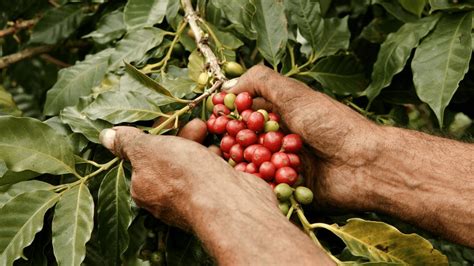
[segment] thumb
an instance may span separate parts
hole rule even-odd
[[[133,142],[136,138],[146,134],[141,130],[133,127],[119,126],[120,127],[115,127],[111,129],[105,129],[101,131],[99,138],[102,145],[111,151],[115,155],[128,160],[128,152],[132,149]]]

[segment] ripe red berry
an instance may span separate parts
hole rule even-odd
[[[220,104],[224,104],[224,99],[227,93],[223,91],[218,93],[217,93],[213,95],[212,101],[214,105]]]
[[[216,118],[214,123],[213,126],[213,132],[216,134],[222,134],[226,132],[226,126],[230,119],[225,116],[219,116],[221,117]]]
[[[278,122],[279,124],[280,120],[280,116],[277,114],[272,112],[268,114],[269,120]]]
[[[258,143],[262,145],[264,144],[264,140],[266,133],[261,133],[260,135],[259,133],[258,139]]]
[[[257,173],[258,171],[258,170],[257,166],[253,163],[248,163],[250,164],[247,164],[245,172],[250,173]]]
[[[303,142],[301,138],[298,134],[288,134],[283,138],[282,147],[286,152],[295,153],[299,151],[302,147],[303,146]]]
[[[229,152],[231,158],[237,163],[239,163],[243,161],[243,150],[242,146],[238,144],[234,144],[231,148]]]
[[[247,109],[243,111],[240,114],[242,118],[243,121],[246,122],[247,122],[248,118],[253,111],[251,109]]]
[[[272,155],[271,151],[267,148],[263,146],[260,146],[255,149],[255,150],[252,157],[252,161],[255,165],[260,166],[263,162],[270,161]]]
[[[299,156],[295,154],[289,153],[287,155],[289,159],[291,167],[292,167],[296,169],[301,165],[301,161]]]
[[[221,139],[220,146],[221,151],[226,152],[228,153],[233,145],[236,144],[236,141],[234,137],[229,135],[226,135]]]
[[[245,148],[244,153],[244,158],[245,160],[250,162],[252,160],[253,154],[254,152],[257,147],[262,146],[258,144],[254,144],[252,145],[251,145]]]
[[[259,112],[254,112],[248,117],[247,122],[247,127],[252,130],[257,132],[262,131],[263,131],[265,122],[264,116]]]
[[[270,162],[267,161],[262,163],[259,168],[259,172],[264,180],[268,181],[272,180],[274,176],[276,171],[276,167]]]
[[[244,162],[241,162],[237,164],[234,168],[234,169],[238,171],[245,172],[246,168],[246,167],[248,163]]]
[[[209,118],[206,122],[207,128],[209,132],[209,133],[214,134],[215,134],[214,130],[214,126],[216,118],[215,117],[213,118]]]
[[[226,128],[228,134],[232,136],[236,136],[238,132],[246,128],[246,126],[244,122],[239,120],[232,120],[228,122]]]
[[[239,93],[236,98],[234,103],[238,111],[241,112],[247,109],[250,109],[252,105],[253,101],[252,97],[251,96],[248,92],[241,92],[243,93]]]
[[[295,183],[298,177],[298,175],[296,171],[293,168],[289,167],[282,167],[277,170],[275,174],[275,181],[277,184],[284,183],[285,183],[291,186],[292,185]]]
[[[230,159],[230,154],[226,152],[223,152],[222,155],[226,160]]]
[[[226,115],[230,114],[230,110],[223,104],[216,104],[213,109],[213,113],[215,116],[219,116]]]
[[[244,147],[246,147],[256,143],[257,141],[257,136],[255,132],[249,129],[243,129],[237,133],[236,138],[237,143],[238,143]]]
[[[287,154],[283,152],[277,152],[273,154],[271,158],[271,162],[275,165],[276,168],[280,168],[290,166],[290,160]]]
[[[281,149],[282,143],[283,138],[281,133],[275,132],[272,131],[265,134],[263,142],[263,145],[268,148],[271,152],[277,152]]]

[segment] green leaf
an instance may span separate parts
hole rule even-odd
[[[14,172],[9,170],[5,172],[4,171],[3,175],[4,176],[0,175],[0,186],[12,184],[31,179],[39,175],[40,174],[30,171]],[[3,164],[4,166],[4,160],[3,162],[0,158],[0,168]]]
[[[32,243],[35,234],[42,229],[44,216],[47,210],[51,208],[59,199],[59,194],[48,191],[40,190],[21,194],[8,202],[0,210],[0,239],[0,265],[12,265],[15,260],[21,257],[25,247]]]
[[[448,0],[429,0],[429,3],[431,7],[430,12],[431,13],[437,10],[457,11],[466,10],[473,10],[474,8],[474,3],[471,1],[457,1],[457,3],[453,3],[456,1]]]
[[[130,238],[127,250],[124,254],[126,261],[125,265],[133,265],[133,262],[137,261],[141,248],[145,245],[148,232],[148,230],[145,226],[144,220],[146,216],[137,216],[133,221],[130,226],[128,230],[129,236]]]
[[[409,23],[404,24],[397,32],[389,34],[385,42],[381,46],[378,56],[373,68],[372,77],[372,82],[366,90],[366,94],[370,101],[377,97],[383,88],[389,86],[394,75],[395,75],[403,70],[413,48],[417,47],[421,39],[431,31],[439,20],[439,16],[429,16],[417,22]]]
[[[364,73],[363,67],[354,56],[349,55],[338,55],[336,56],[329,56],[318,61],[313,67],[308,74],[309,75],[320,83],[325,87],[333,91],[337,94],[342,95],[353,94],[362,91],[365,87],[367,83]]]
[[[173,266],[196,265],[209,265],[213,264],[212,261],[202,248],[201,244],[197,238],[193,235],[176,228],[170,227],[168,230],[166,242],[167,252],[166,256],[168,265]]]
[[[6,185],[0,186],[0,210],[7,202],[23,193],[35,191],[40,190],[50,190],[53,186],[47,183],[40,181],[34,180],[29,181],[25,181],[10,185]]]
[[[16,105],[14,100],[13,100],[12,96],[4,87],[0,85],[0,115],[6,115],[21,116],[21,112]]]
[[[168,1],[168,4],[166,12],[166,19],[168,23],[174,27],[177,26],[173,24],[176,20],[179,11],[180,5],[180,1]]]
[[[94,204],[93,199],[85,183],[81,182],[80,184],[66,191],[61,197],[55,209],[54,216],[52,223],[52,243],[56,259],[59,265],[80,265],[85,258],[86,248],[86,244],[90,238],[94,224]]]
[[[9,170],[17,172],[26,170],[30,170],[39,173],[62,174],[75,172],[74,167],[74,158],[71,146],[65,137],[55,132],[52,128],[36,119],[28,118],[19,118],[6,116],[0,118],[0,128],[4,129],[0,135],[0,160],[4,160]]]
[[[417,16],[407,11],[402,7],[398,1],[388,0],[373,0],[373,4],[379,4],[384,7],[385,10],[399,20],[405,22],[413,22],[419,19],[418,18]]]
[[[389,262],[396,263],[400,265],[448,265],[448,260],[426,240],[416,234],[403,234],[394,227],[382,222],[367,221],[362,219],[355,218],[349,219],[347,224],[341,227],[336,224],[330,225],[320,223],[316,224],[316,228],[323,228],[328,230],[335,234],[342,240],[353,255],[367,258],[372,262],[382,263]]]
[[[48,91],[44,110],[44,114],[49,116],[56,115],[65,107],[75,105],[79,102],[79,97],[89,95],[94,87],[100,84],[107,70],[108,64],[108,59],[114,50],[115,49],[110,48],[93,55],[88,55],[84,61],[76,63],[75,65],[60,71],[58,79],[54,86]]]
[[[130,197],[129,188],[126,182],[124,170],[121,163],[109,171],[102,182],[99,190],[98,213],[99,238],[106,257],[115,265],[127,248],[129,240],[128,229],[132,219],[132,213],[130,205]]]
[[[90,141],[96,143],[100,143],[99,138],[100,132],[106,128],[110,128],[114,125],[106,121],[98,119],[96,120],[89,119],[83,112],[84,108],[89,105],[92,101],[91,97],[87,98],[81,98],[76,106],[68,107],[61,111],[60,118],[64,123],[68,124],[72,131],[83,135]]]
[[[182,98],[187,95],[193,92],[197,85],[197,83],[190,78],[189,79],[188,69],[184,68],[180,68],[173,66],[169,66],[167,74],[162,76],[160,82],[163,86],[167,87],[172,94],[173,94],[175,98]]]
[[[147,51],[161,43],[163,40],[164,35],[164,31],[156,28],[147,28],[145,29],[139,29],[139,30],[127,33],[123,39],[119,41],[116,47],[110,57],[109,62],[109,70],[113,70],[124,64],[124,61],[131,62],[142,58]]]
[[[125,23],[129,29],[141,28],[149,26],[153,26],[154,24],[161,23],[165,17],[169,0],[129,0],[126,5],[124,11],[124,19]]]
[[[201,53],[196,49],[189,55],[188,60],[188,74],[191,79],[197,82],[200,74],[204,71],[205,71],[205,60]]]
[[[137,121],[150,120],[163,115],[160,109],[160,106],[175,102],[167,98],[163,97],[161,102],[156,102],[154,99],[150,98],[143,94],[133,91],[108,91],[99,95],[95,101],[85,108],[83,112],[91,119],[101,119],[109,122],[113,124],[116,124],[124,122],[133,122]]]
[[[5,162],[6,161],[0,160],[0,177],[2,177],[7,173],[8,169]]]
[[[444,110],[451,100],[465,74],[468,70],[471,56],[471,34],[472,12],[463,13],[450,15],[444,14],[438,23],[433,32],[424,39],[416,51],[412,63],[413,79],[417,94],[423,102],[426,102],[433,110],[437,117],[441,128],[443,126]]]
[[[157,92],[169,97],[174,98],[174,96],[167,89],[162,86],[157,82],[136,68],[132,65],[126,62],[125,63],[125,69],[128,74],[135,79],[145,86],[154,90]]]
[[[225,0],[211,0],[212,4],[218,9],[222,10],[224,15],[230,21],[232,26],[240,33],[252,40],[256,38],[256,31],[252,27],[252,19],[256,14],[254,5],[253,0],[231,0],[233,1]]]
[[[55,8],[48,11],[33,29],[30,41],[31,43],[35,43],[56,44],[57,42],[66,38],[74,32],[79,26],[85,17],[86,15],[83,10],[81,5],[67,5]]]
[[[219,40],[226,49],[234,50],[237,49],[243,45],[244,43],[233,34],[229,32],[223,31],[219,29],[215,26],[209,23],[208,24],[208,25],[215,34]]]
[[[418,17],[420,17],[426,4],[426,0],[399,0],[400,3],[402,7],[406,10],[410,12]]]
[[[88,139],[84,136],[82,134],[73,132],[68,125],[61,121],[61,120],[58,115],[53,117],[45,121],[44,122],[52,128],[58,133],[64,135],[68,140],[70,144],[70,145],[73,149],[75,154],[79,154],[87,145],[89,143]]]
[[[257,48],[265,59],[275,67],[279,64],[285,50],[288,37],[287,22],[284,11],[284,7],[282,3],[274,0],[253,0],[256,7],[256,12],[252,22],[257,34]]]
[[[99,21],[97,25],[97,29],[94,31],[82,37],[85,38],[91,37],[96,42],[100,44],[105,44],[116,39],[120,38],[126,32],[125,25],[123,18],[123,11],[118,10],[105,14]]]

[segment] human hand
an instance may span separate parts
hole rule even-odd
[[[363,117],[348,107],[319,92],[314,91],[304,84],[293,79],[284,77],[264,66],[255,66],[240,77],[237,84],[228,91],[238,93],[245,91],[249,92],[252,96],[261,98],[254,99],[254,109],[264,108],[280,114],[284,124],[291,132],[299,134],[310,147],[310,153],[317,156],[304,156],[304,166],[308,185],[315,193],[317,207],[362,209],[366,206],[367,196],[364,188],[367,184],[363,178],[368,165],[377,157],[380,142],[383,136],[383,129]]]

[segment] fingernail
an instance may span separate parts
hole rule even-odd
[[[225,84],[222,85],[222,89],[224,90],[228,90],[232,88],[237,85],[238,82],[238,78],[234,78],[234,79],[229,80],[223,83]]]
[[[105,129],[100,132],[99,139],[103,146],[110,150],[114,150],[114,142],[116,134],[116,131],[112,129]]]

